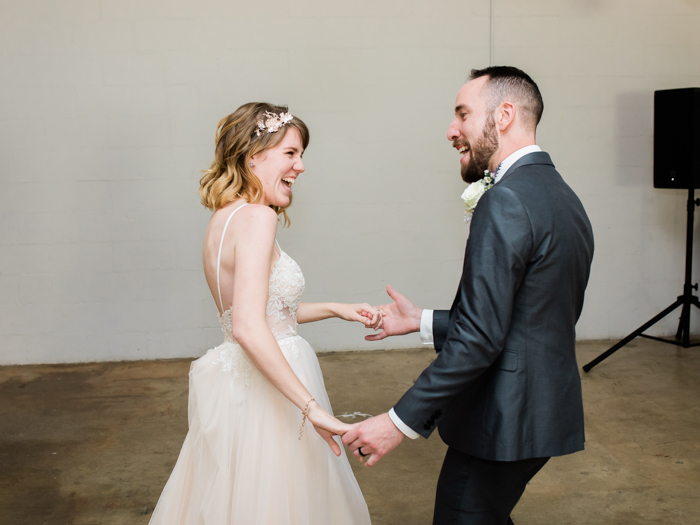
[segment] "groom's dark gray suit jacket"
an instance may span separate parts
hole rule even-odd
[[[424,437],[428,437],[437,425],[445,444],[482,459],[507,461],[562,455],[583,449],[584,429],[581,387],[575,352],[575,325],[581,313],[594,248],[592,228],[581,202],[555,169],[548,153],[536,152],[525,155],[514,164],[497,184],[483,195],[473,215],[459,289],[450,311],[435,311],[433,315],[433,334],[438,356],[393,408],[401,420]]]

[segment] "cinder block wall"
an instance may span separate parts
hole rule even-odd
[[[457,285],[468,229],[462,222],[458,157],[445,138],[456,93],[472,67],[509,63],[525,69],[539,82],[546,103],[538,140],[586,205],[596,232],[596,256],[584,314],[577,329],[580,339],[622,337],[681,294],[684,248],[685,194],[651,187],[653,90],[700,85],[700,3],[696,0],[540,1],[492,0],[374,2],[171,0],[0,1],[0,364],[158,358],[199,355],[221,340],[215,309],[201,273],[201,239],[209,214],[198,202],[198,179],[212,158],[214,129],[219,119],[246,101],[263,100],[289,105],[310,126],[312,139],[291,212],[292,228],[278,232],[281,245],[301,264],[307,278],[306,300],[385,302],[384,287],[389,282],[424,307],[448,307]],[[363,341],[364,329],[329,320],[300,330],[319,351],[417,346],[413,336],[371,345]],[[674,318],[655,327],[658,334],[675,331]]]

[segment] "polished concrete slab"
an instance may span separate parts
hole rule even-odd
[[[190,360],[170,360],[70,365],[0,367],[0,522],[4,525],[41,525],[146,524],[176,458],[187,428],[187,374]],[[513,515],[516,524],[700,524],[700,349],[683,349],[639,338],[587,374],[582,374],[586,410],[587,446],[584,452],[552,460],[531,483]],[[428,440],[406,441],[393,453],[370,470],[352,461],[375,525],[420,525],[431,523],[434,490],[445,447],[436,434]],[[429,349],[400,351],[334,353],[319,356],[336,414],[379,413],[387,410],[435,356]],[[610,343],[585,343],[578,345],[579,364],[584,364],[607,348]]]

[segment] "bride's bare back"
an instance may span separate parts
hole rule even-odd
[[[234,333],[234,318],[240,319],[242,325],[249,324],[238,315],[243,307],[249,313],[250,307],[255,310],[256,317],[264,318],[267,326],[276,339],[296,334],[297,322],[296,315],[305,285],[303,275],[297,264],[273,241],[277,223],[269,222],[271,209],[241,202],[235,202],[213,214],[206,232],[203,253],[204,270],[210,290],[219,309],[224,331],[232,341],[236,340]],[[260,226],[261,218],[270,226],[269,242],[251,242],[250,229]],[[234,269],[236,263],[243,268]],[[263,217],[255,217],[263,211]],[[234,312],[236,303],[239,308]]]
[[[238,200],[216,211],[212,216],[209,222],[204,236],[203,251],[203,269],[208,286],[216,304],[220,314],[229,309],[233,302],[234,266],[235,247],[241,223],[245,222],[244,210],[238,211],[246,202]],[[217,263],[219,259],[219,250],[221,250],[219,275],[222,305],[219,301],[219,293],[217,287]],[[270,261],[270,269],[274,267],[274,263],[280,256],[280,249],[274,245],[273,261]],[[222,244],[222,236],[226,227],[225,237]],[[227,228],[226,222],[231,218]],[[230,217],[232,213],[236,213],[234,217]]]

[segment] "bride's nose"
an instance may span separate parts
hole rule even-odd
[[[302,159],[300,157],[295,163],[293,169],[299,173],[303,173],[305,171],[305,167]]]

